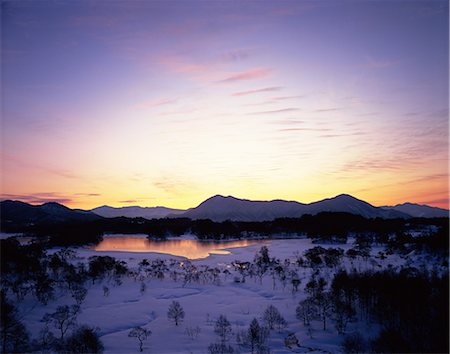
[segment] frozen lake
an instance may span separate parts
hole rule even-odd
[[[177,256],[185,257],[192,260],[205,258],[212,254],[226,255],[231,253],[228,249],[244,247],[260,244],[267,244],[268,240],[240,240],[216,242],[212,241],[201,241],[194,239],[184,239],[154,240],[150,240],[143,235],[123,235],[119,236],[107,236],[97,245],[92,247],[91,250],[102,252],[110,251],[121,252],[152,252]]]

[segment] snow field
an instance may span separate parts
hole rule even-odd
[[[115,279],[85,283],[88,293],[81,307],[81,311],[77,319],[79,325],[84,324],[99,328],[100,337],[105,347],[105,353],[129,353],[138,352],[138,341],[134,338],[129,338],[128,334],[133,327],[140,326],[152,331],[152,335],[144,343],[144,353],[207,353],[208,344],[220,341],[214,331],[214,323],[221,313],[232,323],[233,335],[229,344],[242,353],[250,352],[248,348],[239,347],[234,336],[238,331],[247,330],[249,324],[254,317],[261,323],[264,310],[271,304],[276,306],[289,325],[279,333],[275,330],[271,331],[268,343],[272,353],[315,352],[338,352],[343,337],[338,335],[331,320],[327,330],[323,332],[320,321],[312,321],[312,333],[308,333],[302,322],[295,317],[295,310],[300,300],[306,298],[304,287],[311,275],[311,268],[295,267],[301,280],[301,284],[297,293],[292,292],[292,285],[288,281],[285,288],[279,280],[274,281],[272,275],[265,274],[261,280],[257,277],[247,277],[245,282],[235,282],[234,278],[240,275],[230,266],[233,261],[253,261],[255,254],[261,248],[261,244],[246,247],[230,249],[231,254],[223,255],[214,254],[204,259],[189,261],[197,267],[217,267],[222,271],[227,269],[232,273],[228,275],[221,272],[219,285],[210,283],[194,282],[184,285],[181,280],[174,281],[166,271],[164,280],[147,277],[141,281],[136,277],[126,276],[121,278],[119,285]],[[41,320],[45,313],[54,312],[57,306],[76,303],[67,293],[58,295],[56,300],[45,306],[28,297],[18,304],[23,320],[34,339],[44,325]],[[152,253],[98,252],[83,248],[78,248],[76,262],[88,262],[89,257],[95,255],[108,255],[127,262],[129,269],[138,272],[138,264],[143,260],[164,259],[175,267],[180,267],[180,262],[188,262],[184,258]],[[318,245],[312,243],[310,239],[267,240],[270,256],[283,260],[287,258],[294,260],[297,254],[301,255],[304,251]],[[184,320],[178,327],[167,319],[167,310],[173,300],[180,302],[185,312]],[[367,268],[384,266],[389,263],[395,266],[406,262],[398,256],[391,256],[380,265],[372,257],[372,262],[354,261],[355,268]],[[284,346],[284,339],[289,332],[294,332],[300,342],[301,348],[290,350]],[[322,268],[322,275],[330,281],[335,271]],[[196,338],[191,338],[186,332],[197,327],[201,329]],[[375,328],[361,329],[361,323],[349,324],[348,331],[359,326],[359,330],[374,331]],[[344,245],[320,245],[324,247],[339,247],[346,250],[353,246],[349,243]],[[347,269],[352,266],[346,257],[343,264]],[[104,285],[109,288],[109,295],[105,296],[103,290]],[[145,292],[141,292],[141,282],[146,284]],[[371,254],[377,254],[380,249],[374,247]]]

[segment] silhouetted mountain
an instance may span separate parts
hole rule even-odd
[[[438,217],[449,217],[449,210],[444,209],[425,205],[410,203],[404,203],[393,206],[383,206],[382,208],[386,210],[393,210],[402,212],[410,215],[414,217],[423,217],[427,218]]]
[[[2,229],[11,226],[27,226],[37,224],[48,224],[72,221],[89,221],[101,219],[101,217],[92,213],[84,211],[71,209],[63,205],[53,202],[47,203],[40,205],[32,205],[18,201],[6,200],[0,202],[0,212]]]
[[[306,213],[314,215],[321,212],[345,212],[362,216],[366,218],[374,218],[378,217],[383,218],[409,218],[409,215],[400,211],[390,210],[386,210],[382,208],[376,207],[364,201],[347,194],[342,194],[332,198],[325,199],[317,202],[311,203],[307,205],[308,209]]]
[[[396,210],[387,210],[375,207],[368,203],[348,195],[343,194],[336,197],[308,204],[304,204],[294,201],[272,200],[274,201],[253,201],[240,199],[230,196],[226,197],[219,195],[209,198],[196,207],[178,215],[180,217],[185,217],[193,219],[210,219],[214,221],[223,221],[227,220],[244,221],[260,221],[271,220],[283,217],[299,217],[305,214],[315,215],[321,212],[346,212],[363,216],[367,218],[409,218],[409,215]]]
[[[220,195],[216,195],[204,201],[198,206],[178,215],[180,217],[185,217],[193,219],[210,219],[214,221],[234,220],[239,221],[253,221],[272,220],[281,217],[297,217],[302,215],[305,205],[295,201],[285,201],[281,200],[265,201],[253,201],[235,198],[231,196],[225,197]]]
[[[167,217],[169,214],[176,215],[184,212],[185,210],[174,209],[163,207],[148,207],[132,206],[116,208],[104,205],[105,206],[98,207],[91,210],[90,211],[100,216],[109,218],[116,217],[129,217],[131,218],[140,217],[148,219],[155,219]]]

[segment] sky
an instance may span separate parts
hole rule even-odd
[[[1,198],[37,203],[56,201],[71,207],[88,209],[105,204],[118,207],[132,205],[189,208],[216,194],[256,200],[284,199],[310,202],[346,193],[378,206],[410,202],[448,208],[449,114],[449,62],[448,1],[325,1],[45,1],[2,1],[1,22],[2,113],[1,128]]]

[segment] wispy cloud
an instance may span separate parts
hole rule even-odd
[[[283,128],[278,130],[278,131],[283,132],[300,131],[306,131],[323,132],[332,131],[332,129],[328,128]]]
[[[184,194],[189,190],[193,188],[193,186],[185,180],[175,176],[163,176],[152,181],[153,186],[163,191],[168,194],[173,195],[180,195]]]
[[[247,59],[250,55],[250,51],[247,49],[238,49],[234,50],[231,50],[220,55],[219,59],[225,62],[239,62]]]
[[[74,171],[70,171],[66,169],[55,166],[47,166],[41,165],[35,162],[30,161],[26,161],[23,159],[13,155],[7,154],[9,155],[2,154],[2,158],[4,162],[6,161],[22,166],[28,167],[39,170],[45,171],[52,174],[57,176],[62,177],[69,179],[78,179],[82,177]]]
[[[140,201],[136,199],[130,199],[128,200],[122,200],[117,202],[120,203],[124,203],[122,204],[131,203],[136,203]]]
[[[165,66],[170,70],[177,73],[183,73],[194,74],[201,73],[206,71],[210,71],[214,65],[210,64],[200,63],[194,63],[183,58],[179,56],[171,55],[163,55],[165,56],[160,56],[157,60],[159,63]]]
[[[272,69],[264,68],[255,68],[231,75],[222,80],[218,81],[224,83],[240,81],[257,79],[261,78],[266,77],[272,72]]]
[[[397,65],[400,62],[397,60],[382,60],[373,58],[369,56],[366,57],[366,63],[362,66],[371,69],[380,69],[389,68]]]
[[[97,193],[75,193],[76,196],[92,197],[97,197],[102,195],[98,193]]]
[[[282,119],[280,120],[274,120],[269,122],[270,124],[287,125],[297,125],[304,124],[307,122],[303,120],[293,119]]]
[[[300,109],[299,108],[291,107],[289,108],[285,108],[281,109],[264,111],[248,113],[248,115],[258,115],[271,114],[286,113],[300,111]]]
[[[271,100],[278,101],[288,100],[290,99],[303,98],[307,96],[305,95],[295,95],[291,96],[284,96],[272,97]]]
[[[138,103],[135,107],[139,109],[146,109],[153,108],[161,106],[169,105],[177,102],[177,98],[160,98],[156,99],[145,101]]]
[[[65,204],[73,202],[73,199],[69,197],[60,195],[61,194],[51,192],[47,193],[35,193],[27,195],[17,194],[1,194],[0,199],[5,200],[9,199],[16,200],[32,204],[41,204],[49,202],[55,202]]]
[[[439,199],[420,201],[419,204],[432,205],[439,206],[439,207],[448,209],[449,207],[449,198],[441,198],[443,199]]]
[[[322,113],[323,112],[329,112],[342,110],[342,108],[340,107],[331,107],[331,108],[315,109],[314,112]]]
[[[264,88],[256,89],[252,90],[236,92],[231,95],[233,96],[243,96],[260,93],[277,91],[282,89],[282,87],[266,87]]]

